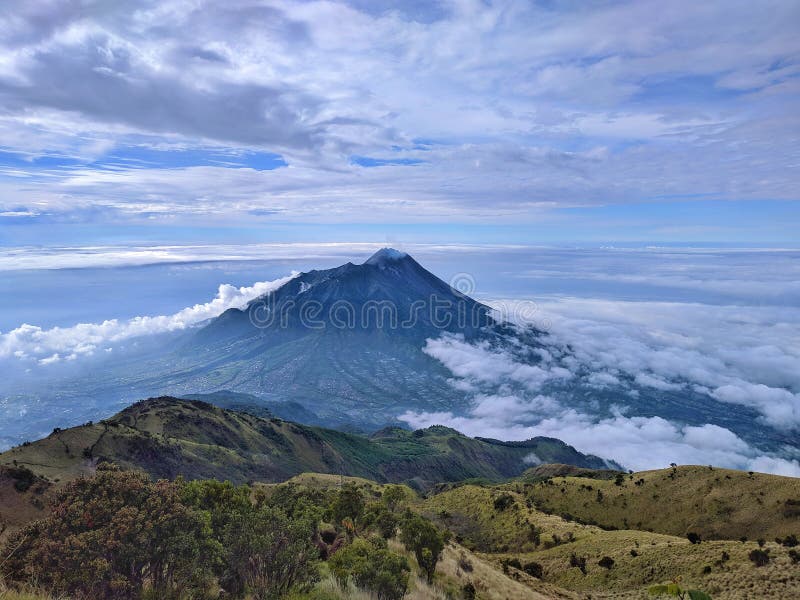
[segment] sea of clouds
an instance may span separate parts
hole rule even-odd
[[[472,398],[469,414],[407,412],[399,418],[415,428],[444,423],[468,434],[507,439],[525,439],[539,434],[562,439],[582,451],[610,458],[632,469],[660,468],[672,462],[714,465],[800,476],[797,448],[788,448],[784,456],[768,455],[751,446],[733,432],[714,423],[686,425],[657,416],[628,416],[626,401],[634,402],[640,388],[700,393],[722,402],[748,406],[758,412],[760,422],[785,432],[800,432],[800,374],[795,367],[800,363],[800,309],[791,307],[715,306],[695,303],[619,301],[579,298],[563,298],[537,302],[536,321],[547,326],[536,362],[520,358],[512,340],[507,347],[469,342],[458,336],[450,335],[428,341],[424,351],[452,371],[451,384]],[[541,393],[544,386],[566,382],[576,387],[618,391],[619,403],[606,412],[577,408],[562,395]],[[514,315],[518,300],[494,302],[502,315]]]

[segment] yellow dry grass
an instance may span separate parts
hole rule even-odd
[[[705,539],[738,539],[743,536],[753,540],[760,538],[770,540],[792,534],[800,535],[800,479],[724,469],[695,466],[684,466],[676,468],[641,472],[626,477],[618,487],[613,480],[599,480],[575,477],[558,477],[531,485],[509,484],[510,489],[520,489],[540,507],[556,514],[568,513],[588,522],[624,529],[642,529],[682,536],[691,531],[699,533]],[[598,490],[602,495],[602,500],[598,500]]]

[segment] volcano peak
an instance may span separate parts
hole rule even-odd
[[[380,266],[393,262],[401,261],[409,256],[407,253],[388,247],[384,247],[373,254],[364,264]]]

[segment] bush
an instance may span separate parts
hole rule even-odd
[[[522,570],[529,575],[538,579],[541,579],[543,575],[543,569],[542,565],[536,562],[529,562],[525,563]]]
[[[14,487],[16,491],[21,493],[27,491],[35,481],[35,475],[31,470],[23,466],[16,466],[14,467],[7,467],[6,470],[7,474],[14,480]]]
[[[501,512],[506,510],[514,504],[514,498],[509,494],[502,494],[494,500],[494,509]]]
[[[754,549],[748,554],[748,558],[753,562],[756,567],[761,567],[767,565],[770,561],[770,557],[768,552],[760,549]]]
[[[614,559],[608,556],[604,556],[599,560],[598,565],[608,570],[610,570],[613,566],[615,562]]]
[[[444,538],[430,521],[417,515],[408,515],[402,524],[401,541],[409,551],[413,552],[420,567],[425,572],[428,583],[432,583],[437,564],[445,545]]]
[[[686,536],[688,540],[689,540],[691,544],[699,544],[701,541],[700,535],[694,532],[689,532]]]
[[[367,590],[376,595],[379,600],[400,600],[407,591],[410,567],[406,558],[385,548],[385,543],[372,543],[360,537],[335,554],[329,561],[332,574],[343,587],[350,579],[356,585]]]
[[[462,588],[462,597],[466,600],[475,600],[477,596],[476,588],[471,582],[467,582]]]
[[[50,516],[31,524],[13,535],[2,555],[10,556],[2,566],[2,575],[11,581],[35,582],[57,593],[77,598],[139,598],[148,584],[159,598],[176,597],[181,591],[204,590],[210,579],[210,568],[219,556],[222,547],[212,539],[208,516],[181,504],[178,484],[165,481],[153,483],[143,474],[121,471],[113,466],[101,465],[95,477],[73,481],[56,496]]]
[[[793,564],[797,564],[800,560],[800,553],[796,550],[791,550],[787,553],[790,558],[790,559]]]
[[[570,567],[575,567],[579,568],[581,572],[585,575],[587,574],[586,567],[586,557],[579,557],[573,552],[570,557]]]
[[[226,567],[223,581],[228,582],[229,591],[235,594],[247,592],[256,600],[284,598],[292,591],[307,589],[318,577],[316,562],[319,552],[312,542],[313,527],[311,522],[301,519],[289,519],[281,509],[265,506],[234,513],[223,534]]]

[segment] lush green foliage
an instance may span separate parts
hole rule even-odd
[[[426,574],[428,582],[432,582],[437,562],[438,562],[445,545],[445,539],[431,522],[417,515],[407,514],[402,524],[401,540],[408,550],[413,552],[420,567]]]
[[[410,568],[406,558],[387,549],[381,537],[368,540],[360,538],[335,554],[330,560],[330,570],[344,588],[349,580],[359,586],[375,594],[379,600],[399,600],[404,596],[408,586]]]

